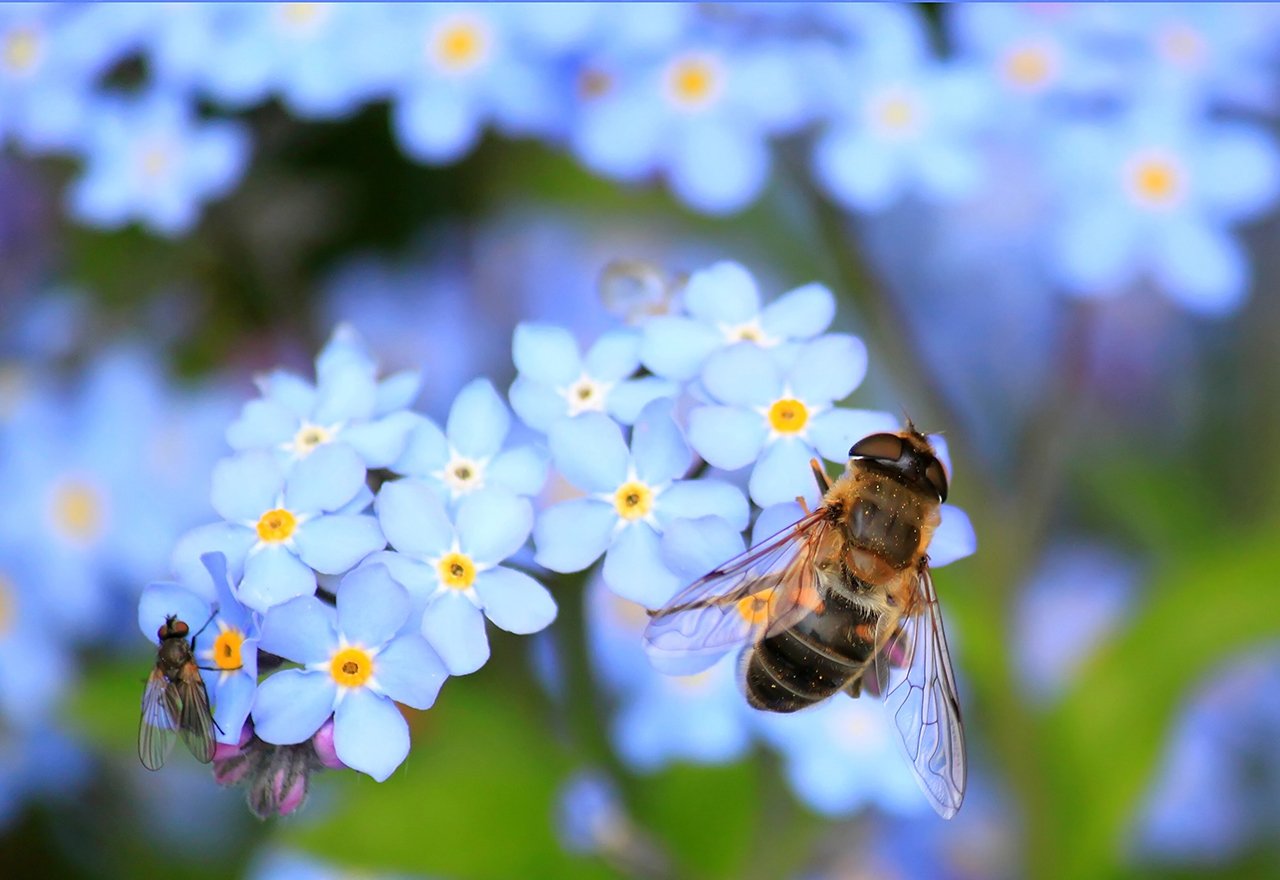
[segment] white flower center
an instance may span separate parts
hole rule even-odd
[[[884,89],[871,97],[865,105],[865,115],[869,129],[885,140],[902,141],[919,136],[927,123],[926,109],[918,94],[907,88],[898,86]]]
[[[487,460],[478,460],[459,455],[456,450],[442,469],[433,474],[450,489],[451,494],[455,497],[483,488],[485,482],[484,477]]]
[[[559,392],[568,402],[568,415],[572,416],[591,411],[604,411],[609,392],[615,383],[600,381],[584,373],[578,379]]]
[[[292,452],[297,458],[305,458],[319,446],[332,441],[337,433],[336,427],[325,427],[308,422],[304,422],[296,433],[292,441],[285,445],[285,450]]]
[[[720,325],[720,331],[726,343],[731,344],[744,341],[753,343],[762,348],[769,348],[778,344],[778,340],[768,335],[762,328],[758,318],[754,318],[749,321],[734,325]]]

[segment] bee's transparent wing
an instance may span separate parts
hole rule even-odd
[[[645,648],[655,668],[671,674],[692,674],[710,667],[731,649],[749,642],[763,631],[773,633],[792,625],[813,601],[813,559],[828,527],[824,509],[820,508],[694,582],[660,610],[654,612],[644,634]],[[740,604],[754,600],[756,604],[744,607]]]
[[[161,768],[172,750],[180,722],[181,704],[175,688],[158,668],[154,668],[149,676],[143,697],[139,729],[138,746],[140,761],[147,769],[156,770]]]
[[[216,747],[216,739],[214,733],[214,722],[210,709],[206,688],[194,664],[188,664],[183,669],[182,681],[176,685],[181,698],[180,722],[177,730],[184,743],[196,759],[202,763],[211,763]]]
[[[953,817],[963,802],[967,779],[967,761],[959,701],[937,597],[926,562],[919,569],[911,602],[901,617],[887,625],[896,627],[891,633],[877,633],[877,642],[883,644],[876,656],[876,674],[884,702],[918,782],[936,811],[945,818]]]

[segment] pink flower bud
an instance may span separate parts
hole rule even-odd
[[[346,766],[337,755],[334,740],[334,723],[332,717],[321,726],[312,739],[312,745],[316,755],[322,765],[329,769],[342,769]]]

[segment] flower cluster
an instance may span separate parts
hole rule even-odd
[[[1280,153],[1257,119],[1274,109],[1275,41],[1280,19],[1264,6],[1138,8],[958,6],[941,14],[941,41],[917,9],[891,5],[758,7],[748,4],[675,4],[634,8],[610,4],[403,6],[375,4],[282,3],[267,5],[24,6],[0,8],[0,136],[31,152],[67,152],[82,158],[84,171],[68,192],[68,209],[84,223],[113,226],[136,220],[170,236],[191,229],[203,204],[233,189],[249,163],[251,128],[232,114],[274,99],[304,121],[342,118],[375,101],[389,105],[393,133],[405,155],[430,165],[458,161],[490,129],[508,137],[537,138],[568,152],[597,174],[628,183],[663,180],[683,203],[713,215],[739,211],[758,198],[770,180],[774,145],[804,136],[813,183],[851,213],[879,214],[910,196],[929,204],[1002,197],[993,167],[1027,168],[1041,200],[1035,243],[1059,286],[1096,297],[1148,280],[1191,309],[1217,313],[1237,306],[1248,287],[1249,265],[1231,230],[1273,206],[1280,191]],[[141,59],[144,78],[117,75]],[[944,60],[933,47],[944,41],[952,48]]]

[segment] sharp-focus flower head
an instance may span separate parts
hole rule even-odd
[[[403,479],[382,486],[374,507],[393,550],[374,555],[369,563],[385,565],[410,592],[414,615],[421,614],[421,632],[440,655],[451,674],[459,675],[477,671],[490,657],[484,618],[510,633],[529,634],[545,629],[556,617],[556,603],[546,588],[522,571],[500,564],[523,547],[534,523],[531,502],[501,489],[480,489],[461,498],[452,517],[439,493],[421,480]]]
[[[260,685],[252,709],[255,734],[265,742],[283,745],[302,743],[314,735],[332,714],[334,723],[333,746],[342,763],[383,782],[405,758],[409,748],[409,729],[395,702],[419,709],[430,709],[448,673],[438,655],[417,632],[400,632],[411,611],[410,597],[383,566],[366,566],[344,578],[339,586],[336,611],[315,597],[305,596],[271,609],[263,621],[261,649],[303,665],[274,673]]]
[[[690,448],[672,416],[673,401],[657,400],[645,407],[635,425],[629,449],[617,424],[600,414],[590,413],[554,424],[548,438],[556,469],[573,485],[588,495],[551,506],[539,517],[535,532],[538,563],[557,572],[580,571],[605,554],[604,578],[609,587],[622,596],[653,608],[665,603],[682,583],[662,562],[659,550],[660,534],[676,519],[714,515],[725,517],[741,530],[747,523],[750,510],[738,487],[712,479],[684,479],[694,460]]]

